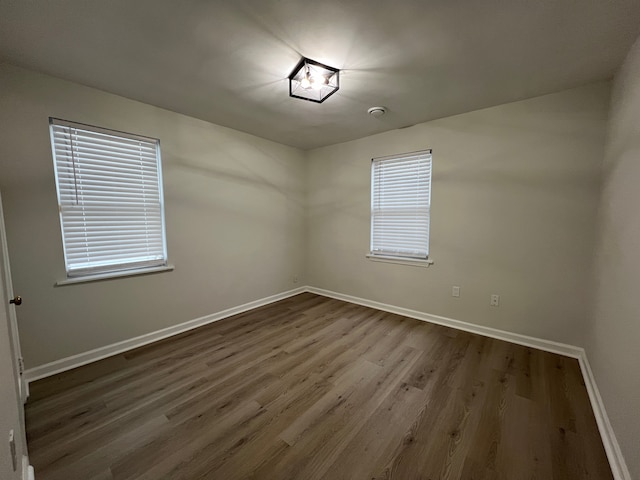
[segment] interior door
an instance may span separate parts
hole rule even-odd
[[[0,340],[0,478],[10,480],[22,480],[29,477],[29,471],[25,430],[23,399],[26,395],[20,372],[21,368],[19,360],[20,353],[14,303],[10,303],[13,297],[6,243],[1,198],[0,200]]]
[[[10,301],[6,306],[9,323],[9,328],[11,337],[12,347],[15,355],[19,378],[18,386],[20,397],[25,404],[28,397],[28,386],[24,379],[24,365],[19,338],[19,333],[17,324],[16,307],[22,304],[22,297],[14,295],[12,284],[7,242],[4,221],[3,209],[1,195],[0,198],[0,241],[1,257],[0,259],[2,280],[3,280],[5,296]]]

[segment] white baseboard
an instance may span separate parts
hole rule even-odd
[[[579,347],[483,326],[449,318],[425,313],[396,306],[313,287],[307,287],[308,292],[397,314],[404,316],[461,330],[513,343],[575,358],[578,360],[597,424],[612,471],[615,480],[632,480],[622,454],[614,432],[607,415],[584,349]]]
[[[35,480],[35,476],[33,467],[29,464],[29,461],[27,456],[23,455],[22,460],[22,476],[23,480]]]
[[[582,348],[582,355],[578,358],[589,397],[606,453],[612,470],[613,475],[615,480],[631,480],[631,476],[623,456],[618,442],[608,416],[594,376],[587,358],[586,351]]]
[[[41,379],[115,355],[176,335],[195,328],[272,303],[307,291],[307,287],[301,287],[260,299],[195,319],[173,326],[109,345],[68,357],[29,369],[24,372],[24,377],[27,383]]]
[[[605,409],[584,349],[576,346],[528,336],[418,311],[318,288],[307,286],[270,296],[154,332],[59,360],[27,370],[24,375],[27,383],[50,376],[148,344],[265,305],[302,293],[308,292],[436,324],[562,355],[578,359],[592,407],[615,480],[632,480]]]
[[[308,292],[353,303],[428,322],[437,324],[472,333],[542,350],[579,359],[583,352],[582,348],[566,344],[519,334],[484,326],[418,311],[339,293],[314,287],[307,287]]]

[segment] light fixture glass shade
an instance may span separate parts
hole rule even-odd
[[[339,70],[303,57],[289,77],[289,92],[290,96],[318,103],[321,103],[334,93],[339,89]]]

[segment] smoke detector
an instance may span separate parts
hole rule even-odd
[[[380,117],[386,113],[386,108],[382,106],[376,106],[368,109],[368,113],[372,116],[376,118]]]

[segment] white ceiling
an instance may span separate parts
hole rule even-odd
[[[640,31],[640,0],[228,0],[0,0],[0,59],[16,64],[304,149],[341,142],[450,115],[548,93],[611,77]],[[343,70],[340,90],[322,105],[290,98],[286,78],[303,55]],[[385,105],[389,113],[378,120],[367,115],[367,107]]]

